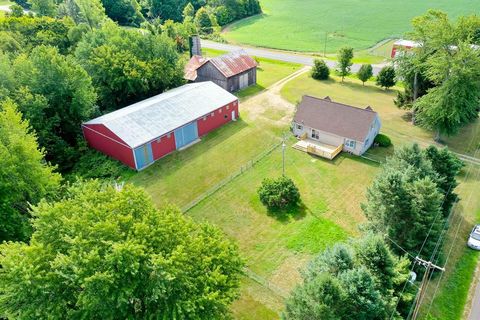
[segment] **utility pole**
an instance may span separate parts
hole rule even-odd
[[[422,301],[425,294],[428,281],[430,273],[434,271],[435,269],[444,272],[445,268],[440,267],[436,265],[429,261],[424,260],[418,257],[418,256],[414,259],[419,265],[423,266],[427,269],[426,270],[422,279],[422,282],[419,289],[419,292],[415,300],[415,308],[412,315],[411,320],[416,320],[418,316],[419,310],[421,305],[421,301]]]
[[[285,138],[285,134],[283,134],[282,139],[282,157],[283,169],[282,173],[284,177],[285,175],[285,151],[286,147]]]

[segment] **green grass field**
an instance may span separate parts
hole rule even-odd
[[[320,1],[316,0],[299,1],[295,0],[261,0],[264,14],[242,20],[228,27],[224,37],[231,42],[280,49],[296,51],[323,52],[325,48],[325,38],[327,34],[327,52],[334,52],[342,46],[347,45],[359,50],[371,47],[383,39],[391,37],[401,37],[410,27],[410,22],[413,17],[423,14],[430,8],[442,9],[454,17],[461,15],[478,13],[480,9],[480,2],[469,0],[427,0],[423,1],[411,0],[398,1],[394,0],[345,0],[341,1],[329,0]]]
[[[311,258],[313,254],[338,241],[343,241],[358,234],[357,226],[365,220],[360,208],[366,189],[379,169],[379,165],[372,161],[344,154],[331,161],[309,156],[290,147],[296,141],[290,137],[286,151],[286,174],[295,180],[301,192],[303,204],[300,209],[278,218],[271,215],[259,202],[256,191],[262,179],[280,175],[282,168],[281,150],[278,146],[283,132],[287,131],[293,108],[259,96],[246,99],[240,104],[241,119],[209,134],[199,143],[183,151],[171,154],[140,173],[132,175],[128,180],[146,189],[159,207],[166,202],[172,202],[180,207],[188,207],[190,203],[239,170],[252,159],[275,146],[273,150],[249,169],[186,212],[197,221],[207,221],[218,226],[230,237],[236,240],[247,263],[248,268],[242,282],[241,297],[231,306],[235,319],[278,319],[284,304],[284,299],[300,279],[299,271]],[[314,81],[306,73],[286,84],[281,93],[291,102],[296,102],[305,93],[320,96],[328,95],[335,100],[359,106],[370,105],[380,113],[385,133],[392,137],[395,147],[415,141],[427,146],[431,141],[431,133],[410,125],[404,111],[397,109],[393,104],[394,91],[384,91],[369,83],[363,88],[359,81],[349,78],[342,85],[337,78],[324,82]],[[449,288],[467,286],[474,264],[469,252],[465,250],[465,236],[477,217],[475,213],[480,210],[480,176],[463,174],[458,192],[463,201],[457,215],[463,219],[459,239],[455,244],[446,274],[441,283],[434,305],[440,313],[444,305],[462,311],[466,297],[461,295],[456,299],[449,299]],[[478,122],[461,132],[460,136],[447,141],[452,149],[468,153],[465,141],[480,143],[480,126]],[[370,157],[381,161],[394,149],[377,149],[368,152]],[[279,65],[272,62],[272,74],[280,75],[284,72],[276,69]],[[449,313],[435,314],[441,319],[447,319]],[[471,201],[466,201],[473,190],[477,190]],[[429,290],[428,296],[433,298],[433,290]],[[280,79],[269,79],[273,83]]]

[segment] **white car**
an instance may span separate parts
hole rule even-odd
[[[471,248],[476,250],[480,250],[480,225],[476,225],[470,234],[467,245]]]

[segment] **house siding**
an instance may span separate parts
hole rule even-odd
[[[378,114],[370,127],[369,133],[364,141],[359,141],[352,139],[325,132],[319,129],[309,127],[299,123],[293,122],[293,130],[294,135],[299,137],[306,133],[308,138],[319,141],[319,142],[331,145],[336,146],[343,144],[343,151],[352,153],[356,155],[361,155],[366,152],[373,142],[375,137],[380,131],[381,123]],[[319,139],[314,139],[311,134],[313,128],[319,132]],[[355,141],[355,147],[353,148],[346,146],[346,140],[351,140]],[[302,128],[300,130],[298,127],[299,124]]]
[[[135,158],[134,160],[133,150],[127,145],[117,136],[102,124],[91,124],[89,125],[83,125],[82,130],[85,138],[89,146],[103,153],[120,161],[131,168],[136,169]]]

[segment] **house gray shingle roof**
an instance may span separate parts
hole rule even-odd
[[[370,108],[366,109],[359,108],[331,101],[329,97],[323,99],[305,95],[298,107],[294,118],[294,122],[325,132],[334,134],[346,138],[363,142],[367,136],[372,125],[378,114]]]

